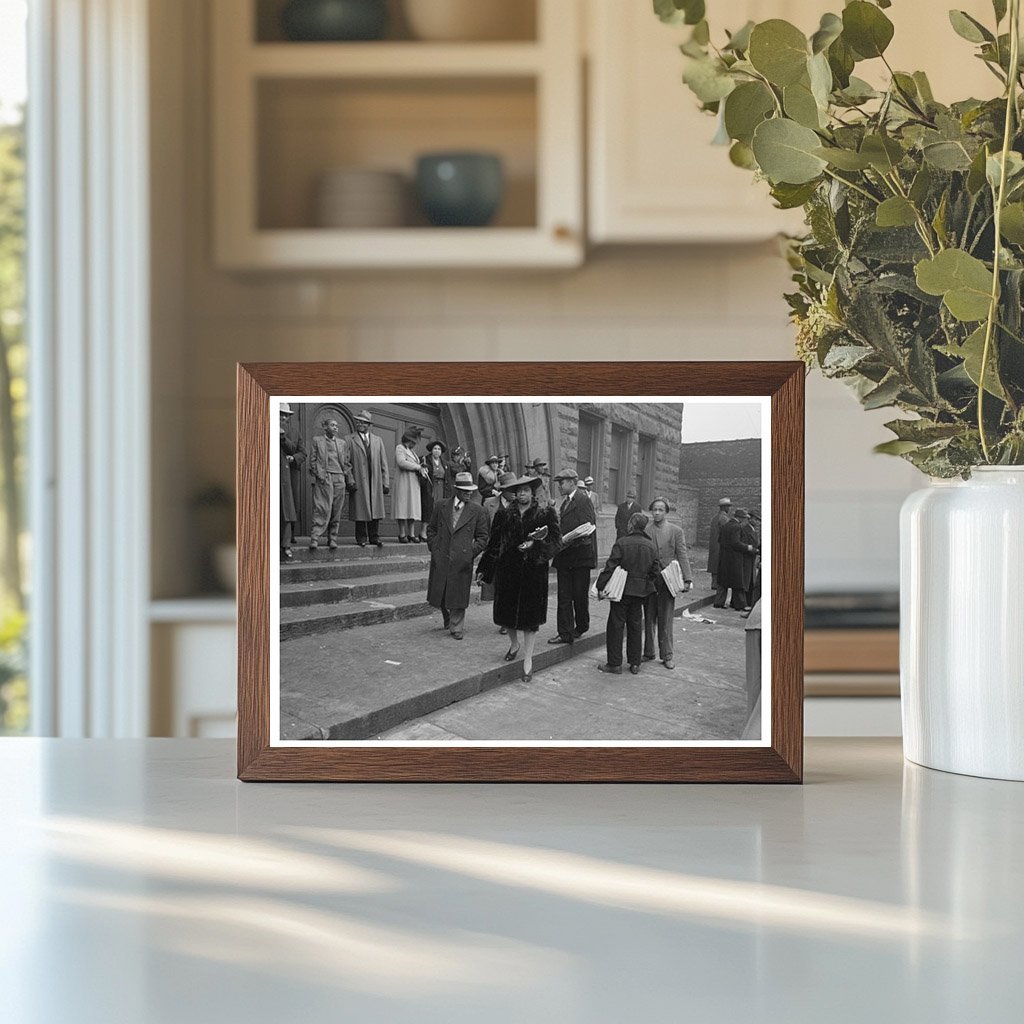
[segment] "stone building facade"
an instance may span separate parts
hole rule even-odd
[[[380,435],[393,462],[393,453],[406,427],[418,426],[425,432],[416,452],[424,453],[427,439],[439,438],[453,450],[458,444],[471,452],[473,471],[491,454],[508,454],[517,473],[537,457],[547,461],[551,475],[566,467],[594,477],[599,519],[599,551],[607,553],[614,538],[614,511],[629,489],[635,489],[644,507],[656,495],[666,496],[674,508],[680,504],[679,456],[683,407],[681,403],[495,403],[372,403],[366,406],[373,417],[373,432]],[[296,414],[291,429],[298,432],[308,451],[325,418],[338,418],[343,435],[354,430],[353,416],[365,406],[341,402],[295,403]],[[312,515],[311,484],[306,469],[302,469],[297,495],[299,536],[307,536]],[[558,490],[548,481],[552,494]]]
[[[732,497],[735,506],[760,510],[762,506],[761,438],[707,442],[685,443],[681,445],[679,461],[680,487],[695,495],[696,544],[704,548],[708,545],[709,526],[722,497]]]

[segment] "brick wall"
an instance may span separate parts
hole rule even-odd
[[[718,502],[723,497],[731,497],[735,506],[752,510],[761,508],[762,494],[761,469],[761,442],[759,438],[727,441],[689,443],[681,446],[679,468],[681,481],[695,493],[696,544],[707,547],[710,522],[718,508]]]

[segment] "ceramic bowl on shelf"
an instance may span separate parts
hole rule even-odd
[[[398,228],[405,224],[408,205],[408,185],[406,177],[398,172],[359,167],[341,167],[326,171],[319,180],[316,198],[316,221],[318,228],[361,229]]]
[[[534,0],[404,0],[404,10],[409,27],[416,38],[425,41],[456,41],[463,42],[478,41],[519,40],[532,38],[534,34],[535,7]]]
[[[289,0],[281,13],[281,24],[286,39],[293,41],[367,41],[381,39],[386,31],[388,19],[387,0]]]
[[[504,195],[504,174],[502,159],[495,154],[480,152],[447,152],[422,155],[417,161],[416,176],[416,190],[422,208],[429,222],[435,226],[458,227],[477,227],[487,225],[496,215]]]

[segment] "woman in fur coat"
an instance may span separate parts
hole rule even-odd
[[[494,517],[488,546],[479,563],[478,578],[485,583],[493,583],[495,589],[493,621],[507,630],[510,646],[505,659],[512,662],[523,647],[523,681],[532,679],[534,650],[538,629],[547,619],[549,569],[551,559],[559,547],[561,537],[556,513],[550,506],[540,506],[535,495],[542,479],[522,477],[508,483],[502,490],[515,498],[507,508],[499,508]]]

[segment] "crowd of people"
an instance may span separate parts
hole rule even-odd
[[[550,568],[556,575],[556,633],[547,643],[569,646],[590,631],[590,598],[612,596],[606,632],[607,658],[600,671],[622,674],[624,638],[630,672],[639,673],[642,662],[659,658],[667,669],[674,669],[673,626],[676,594],[692,589],[692,573],[682,529],[667,520],[671,507],[666,498],[655,498],[645,514],[632,491],[616,514],[617,539],[593,590],[591,584],[598,561],[594,479],[565,468],[551,479],[558,492],[553,498],[547,486],[547,462],[535,457],[519,475],[511,470],[508,454],[493,454],[474,470],[471,454],[460,446],[451,451],[440,439],[427,440],[424,455],[416,454],[424,432],[414,427],[405,431],[390,460],[381,437],[371,432],[372,414],[364,409],[354,417],[355,431],[341,438],[337,419],[327,417],[313,443],[308,465],[313,482],[313,520],[309,548],[338,548],[341,519],[347,501],[357,545],[382,547],[380,527],[393,476],[392,515],[397,523],[399,544],[427,543],[431,556],[426,601],[441,611],[444,627],[455,640],[463,639],[474,579],[481,587],[481,600],[493,603],[493,622],[508,639],[507,662],[522,658],[523,680],[531,680],[538,631],[547,622]],[[296,516],[295,480],[306,454],[287,431],[291,406],[281,403],[281,560],[292,560]]]

